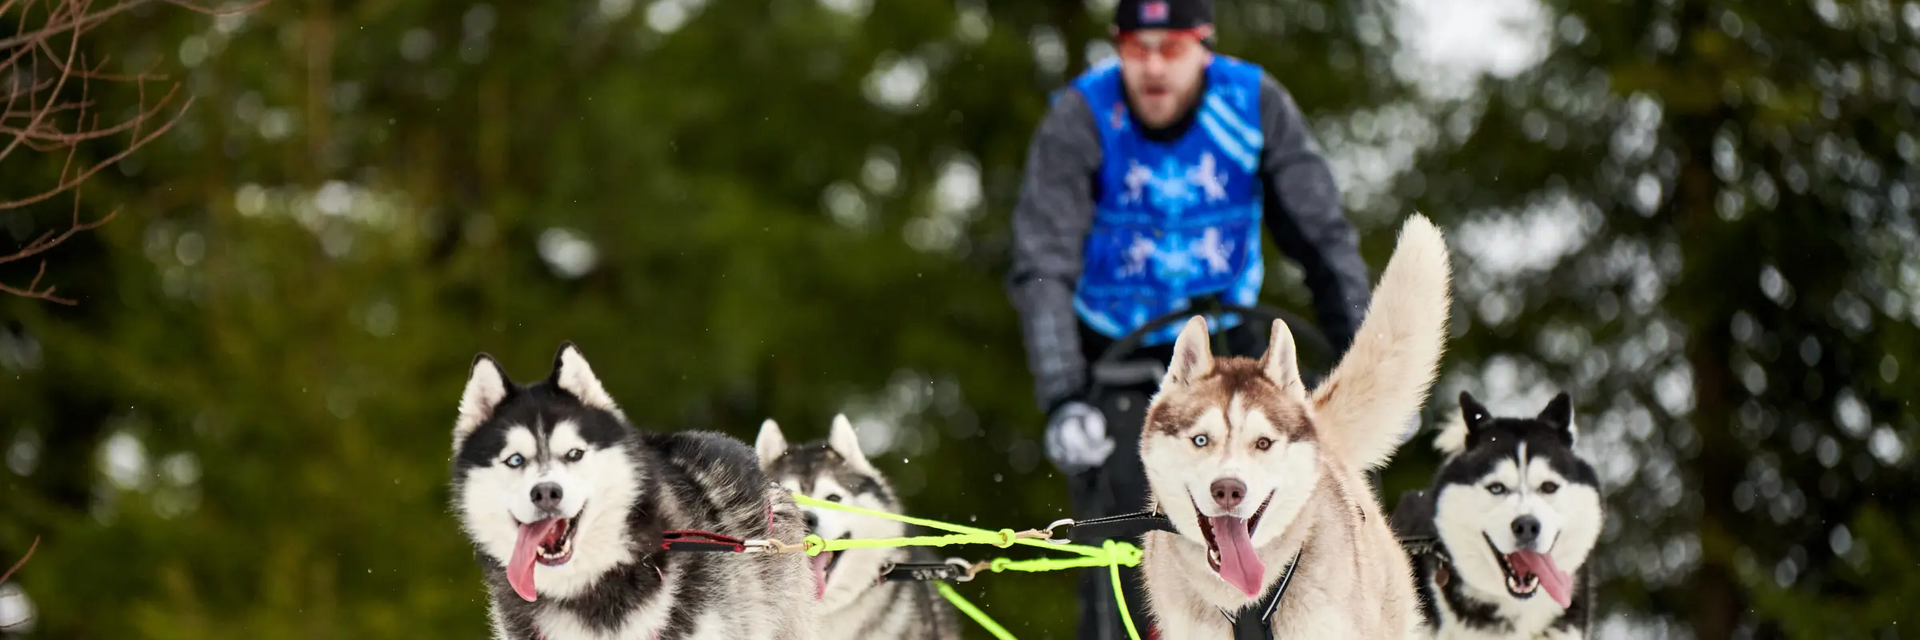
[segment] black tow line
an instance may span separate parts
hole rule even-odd
[[[1106,540],[1121,537],[1134,537],[1152,531],[1177,532],[1166,515],[1150,510],[1133,513],[1082,520],[1064,519],[1053,522],[1046,529],[1051,537],[1056,529],[1066,527],[1065,537],[1048,539],[1053,543],[1071,543],[1097,545]]]

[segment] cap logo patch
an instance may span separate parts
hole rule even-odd
[[[1144,24],[1163,24],[1168,21],[1170,14],[1169,6],[1167,0],[1150,0],[1140,4],[1139,15],[1140,22]]]

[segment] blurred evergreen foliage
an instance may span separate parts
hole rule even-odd
[[[1003,291],[1009,215],[1029,137],[1053,90],[1102,54],[1109,3],[1062,0],[598,0],[564,3],[278,1],[222,18],[147,1],[102,25],[81,46],[119,71],[157,69],[197,98],[176,129],[86,185],[88,219],[122,207],[121,218],[51,251],[48,277],[76,306],[0,297],[0,559],[44,541],[16,582],[38,609],[29,638],[487,638],[484,591],[446,490],[451,420],[470,357],[490,351],[520,380],[545,375],[556,344],[573,339],[642,429],[716,428],[748,440],[763,417],[777,418],[794,439],[822,438],[833,412],[849,411],[915,515],[990,526],[1037,527],[1065,512],[1065,488],[1044,458],[1014,315]],[[1499,413],[1529,413],[1562,388],[1574,394],[1585,449],[1601,468],[1613,509],[1598,557],[1607,630],[1627,637],[1888,638],[1919,633],[1915,500],[1920,302],[1913,122],[1920,95],[1920,4],[1882,0],[1792,2],[1550,0],[1541,7],[1538,62],[1514,73],[1454,78],[1409,46],[1400,2],[1246,0],[1220,3],[1221,51],[1262,63],[1293,92],[1337,168],[1370,265],[1383,265],[1400,220],[1416,209],[1436,218],[1456,246],[1456,335],[1427,417],[1449,418],[1457,390],[1470,389]],[[1071,575],[993,575],[961,589],[1022,639],[1071,636]],[[0,213],[0,251],[67,223],[70,201]],[[1425,484],[1435,459],[1423,432],[1385,474],[1384,496]],[[60,167],[14,160],[0,166],[0,200],[41,191]],[[1297,268],[1273,259],[1270,302],[1310,314]],[[93,96],[109,114],[141,103],[126,85]],[[0,265],[0,283],[29,280],[35,263]],[[81,147],[81,159],[114,154],[104,140]]]

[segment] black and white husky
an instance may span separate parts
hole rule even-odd
[[[1394,515],[1394,525],[1403,537],[1435,539],[1433,551],[1415,556],[1414,567],[1427,631],[1437,639],[1574,639],[1588,637],[1593,610],[1588,558],[1602,528],[1604,512],[1594,469],[1572,451],[1576,432],[1569,395],[1560,393],[1532,418],[1495,417],[1468,393],[1460,394],[1461,418],[1435,438],[1435,446],[1446,457],[1429,489],[1404,495]]]
[[[805,519],[790,496],[766,479],[747,444],[714,432],[643,433],[631,426],[573,344],[562,344],[549,377],[533,385],[515,385],[491,356],[475,357],[453,431],[452,495],[454,506],[485,572],[494,638],[518,640],[742,640],[755,639],[810,640],[816,637],[815,583],[803,554],[665,552],[661,545],[664,531],[691,530],[799,544],[805,536]]]
[[[812,559],[825,580],[819,636],[839,640],[959,640],[958,616],[928,581],[881,581],[881,573],[897,563],[938,563],[942,560],[923,548],[876,548],[823,553]],[[761,467],[773,480],[789,490],[821,500],[890,513],[901,513],[901,504],[887,480],[867,459],[846,416],[835,416],[827,440],[790,445],[774,420],[765,421],[755,443]],[[908,535],[904,524],[896,521],[832,510],[803,507],[810,530],[826,539],[856,538],[861,539],[890,538]]]

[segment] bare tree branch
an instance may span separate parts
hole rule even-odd
[[[10,568],[4,574],[0,574],[0,583],[3,583],[10,578],[31,558],[38,545],[40,538],[36,536],[28,551]]]
[[[110,55],[92,64],[81,43],[85,35],[116,15],[147,4],[162,4],[206,15],[222,15],[249,11],[271,0],[258,0],[243,6],[212,8],[184,0],[0,0],[0,23],[17,25],[15,34],[0,33],[0,131],[0,162],[60,153],[66,156],[57,179],[43,190],[0,202],[0,215],[33,215],[28,208],[62,195],[73,196],[73,214],[65,228],[46,231],[12,253],[0,255],[0,265],[41,257],[41,262],[33,280],[22,287],[0,282],[0,293],[71,305],[75,301],[54,295],[54,286],[40,286],[49,266],[43,255],[80,233],[96,229],[117,217],[118,209],[90,222],[81,220],[81,186],[99,172],[123,160],[173,128],[195,102],[192,97],[181,98],[180,83],[174,82],[149,105],[147,83],[166,81],[166,76],[146,71],[113,74],[105,71]],[[92,98],[94,82],[134,86],[140,107],[124,120],[101,125],[100,103]],[[123,148],[98,161],[78,158],[79,147],[122,136],[129,137]],[[30,175],[24,171],[0,169],[0,175]]]
[[[37,535],[26,553],[4,573],[0,575],[0,584],[3,584],[22,568],[31,557],[39,544],[40,539]],[[0,625],[0,630],[8,630],[27,623],[31,618],[6,625]],[[0,9],[5,7],[1,4]]]

